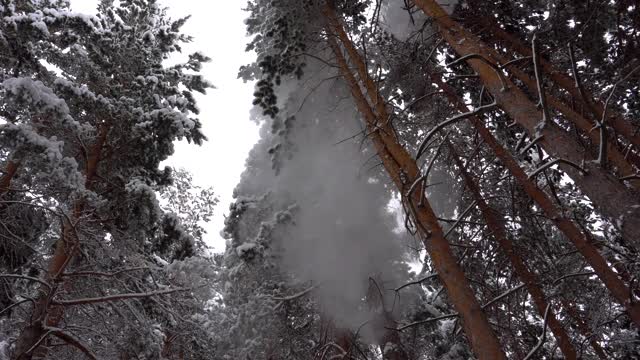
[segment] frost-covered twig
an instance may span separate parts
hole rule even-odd
[[[469,211],[476,205],[476,201],[473,201],[460,215],[456,221],[447,231],[444,235],[445,238],[459,225]]]
[[[546,101],[542,79],[542,73],[540,69],[537,46],[536,45],[537,33],[534,33],[532,40],[532,52],[534,72],[538,92],[539,100],[538,104],[542,110],[542,119],[541,123],[543,127],[551,120],[549,110]]]
[[[578,273],[574,273],[565,275],[558,278],[554,280],[552,284],[555,285],[559,283],[559,282],[568,278],[582,276],[591,276],[597,274],[594,272],[582,272]]]
[[[633,174],[629,175],[619,178],[620,181],[631,180],[636,179],[640,179],[640,173],[635,173],[637,174]]]
[[[549,317],[548,317],[550,310],[550,308],[551,304],[548,304],[545,311],[544,315],[543,330],[542,334],[538,342],[535,347],[531,350],[523,360],[527,360],[531,359],[536,352],[541,348],[544,343],[546,339],[546,334],[547,324]]]
[[[460,62],[470,59],[478,59],[482,61],[491,67],[498,76],[501,82],[502,86],[502,91],[506,91],[508,87],[500,66],[497,65],[490,61],[480,54],[475,53],[473,54],[469,54],[461,57],[444,66],[448,67],[452,66]]]
[[[543,139],[544,135],[540,135],[535,138],[526,146],[520,151],[520,154],[523,155],[529,150],[538,142]],[[524,139],[524,134],[523,137]],[[517,152],[517,149],[516,150]]]
[[[82,352],[88,358],[93,360],[97,360],[97,356],[84,344],[80,340],[74,336],[70,334],[65,332],[61,329],[57,328],[48,328],[51,332],[51,334],[57,337],[62,340],[66,343],[76,348]]]
[[[541,172],[545,170],[550,167],[559,163],[564,163],[573,167],[580,171],[585,175],[589,172],[585,169],[573,162],[565,159],[555,159],[541,166],[528,175],[528,178],[531,179],[533,178]]]
[[[437,125],[427,134],[421,143],[419,147],[416,155],[416,159],[418,159],[422,156],[429,141],[435,134],[445,127],[456,122],[478,114],[493,108],[497,106],[497,103],[495,101],[490,104],[486,105],[476,108],[473,110],[465,113],[459,114]]]
[[[397,292],[406,287],[419,284],[428,280],[434,278],[438,276],[438,274],[430,274],[428,275],[423,277],[417,280],[412,281],[400,286],[400,287],[395,288],[394,291]]]
[[[303,296],[307,294],[319,286],[319,284],[316,284],[304,290],[292,295],[284,297],[270,297],[274,300],[281,301],[289,301],[294,300]]]
[[[10,278],[23,279],[32,281],[37,282],[45,286],[50,290],[52,289],[52,285],[47,282],[43,280],[38,278],[25,275],[13,274],[0,274],[0,278]]]
[[[61,276],[65,277],[76,276],[93,276],[108,277],[112,277],[126,272],[140,270],[151,269],[147,266],[141,266],[139,267],[125,268],[109,273],[105,272],[93,271],[83,271],[67,273],[63,273]]]
[[[459,316],[459,314],[457,313],[453,313],[451,314],[443,315],[438,317],[422,320],[407,324],[402,326],[398,328],[387,328],[391,330],[402,331],[408,328],[437,321],[452,318]]]
[[[83,305],[97,303],[117,301],[123,300],[144,298],[161,295],[167,295],[173,293],[193,290],[193,288],[173,288],[164,290],[148,292],[144,293],[134,293],[111,295],[101,297],[89,298],[85,298],[66,300],[56,300],[52,302],[53,304],[66,306],[79,305]]]
[[[525,286],[525,284],[520,285],[508,290],[502,294],[483,305],[482,306],[483,310],[484,309],[490,306],[496,302],[502,299],[519,290]]]

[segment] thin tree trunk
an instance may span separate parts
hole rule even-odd
[[[539,205],[546,215],[576,247],[619,304],[625,307],[632,320],[636,325],[640,325],[640,303],[634,300],[628,287],[611,268],[595,246],[589,234],[582,233],[574,223],[563,215],[554,205],[550,198],[531,180],[517,162],[509,153],[494,137],[478,117],[472,116],[468,118],[486,144],[490,147],[503,164],[507,168],[529,196]],[[434,75],[431,79],[440,86],[449,100],[461,112],[469,112],[467,106],[460,100],[451,87],[443,83],[439,77]]]
[[[548,304],[542,288],[540,286],[541,281],[535,273],[531,272],[520,255],[518,254],[511,241],[507,236],[507,232],[494,209],[489,206],[482,195],[479,187],[468,172],[450,143],[449,145],[452,158],[462,177],[472,197],[475,201],[488,228],[492,237],[496,240],[498,244],[511,263],[517,276],[522,280],[531,296],[541,318],[543,317]],[[569,336],[561,324],[557,319],[552,309],[548,316],[548,324],[557,341],[560,348],[566,359],[577,359],[577,354]]]
[[[57,327],[64,315],[64,307],[60,305],[52,305],[51,303],[59,286],[65,287],[69,286],[68,280],[62,281],[62,274],[79,250],[80,242],[76,227],[78,221],[81,217],[86,204],[83,200],[77,200],[73,205],[73,211],[71,216],[62,219],[62,235],[56,243],[56,248],[48,266],[46,281],[54,286],[50,289],[43,287],[40,292],[40,296],[37,300],[33,312],[32,321],[25,328],[17,339],[14,354],[14,358],[18,360],[29,360],[46,356],[47,350],[41,347],[48,335],[47,327]],[[106,140],[109,129],[108,125],[102,125],[95,143],[87,156],[85,168],[85,188],[91,189],[98,167],[102,150]]]
[[[416,4],[439,25],[441,35],[454,50],[462,57],[467,57],[467,62],[477,73],[485,87],[492,95],[499,106],[515,121],[526,129],[532,137],[543,135],[539,142],[550,155],[557,159],[569,161],[574,164],[581,164],[587,172],[586,176],[568,164],[559,165],[591,200],[602,213],[621,229],[628,243],[640,249],[640,207],[638,207],[638,195],[629,189],[620,181],[592,161],[586,161],[585,156],[580,150],[580,144],[547,118],[546,124],[541,123],[541,112],[529,98],[497,69],[486,63],[496,64],[500,58],[498,54],[450,18],[435,0],[414,0]]]
[[[328,42],[334,53],[341,72],[349,87],[358,108],[365,120],[372,142],[387,172],[403,196],[406,190],[419,176],[419,170],[415,161],[396,139],[393,130],[389,124],[386,109],[376,88],[371,86],[373,82],[367,74],[363,61],[348,38],[344,39],[345,34],[340,22],[331,6],[327,4],[323,11],[329,23]],[[506,359],[498,339],[490,325],[463,272],[454,256],[434,213],[428,201],[417,191],[402,197],[411,209],[426,248],[430,255],[435,268],[448,293],[454,307],[462,317],[463,327],[475,354],[481,360],[489,360]],[[378,112],[376,116],[350,69],[341,49],[335,41],[334,36],[338,36],[347,51],[367,89],[370,98],[374,100]]]

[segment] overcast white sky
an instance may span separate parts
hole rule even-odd
[[[238,182],[249,150],[258,139],[258,126],[249,119],[254,84],[244,83],[236,78],[239,66],[251,62],[253,54],[243,52],[246,44],[244,21],[246,15],[242,8],[246,5],[246,0],[160,0],[161,5],[168,7],[172,19],[188,15],[192,16],[183,28],[184,32],[194,37],[194,42],[183,48],[183,56],[198,50],[212,58],[212,62],[204,66],[203,73],[207,79],[215,85],[216,89],[209,90],[208,94],[197,98],[201,111],[200,118],[203,124],[203,130],[209,140],[202,147],[181,143],[176,146],[176,153],[166,164],[185,168],[193,174],[196,183],[201,186],[212,186],[220,199],[213,221],[208,227],[208,243],[218,251],[224,251],[224,242],[219,235],[231,198],[232,190]],[[71,0],[73,11],[94,14],[98,0]]]

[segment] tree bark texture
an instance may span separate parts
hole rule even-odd
[[[398,188],[411,211],[426,248],[454,307],[459,313],[463,321],[463,327],[474,352],[479,359],[506,359],[498,339],[489,323],[485,313],[477,300],[444,235],[443,231],[428,201],[417,191],[410,194],[405,194],[410,185],[420,177],[419,169],[415,161],[399,142],[389,123],[385,104],[377,90],[375,84],[366,71],[364,62],[347,36],[333,9],[328,3],[323,10],[328,22],[328,41],[334,53],[342,75],[349,87],[355,102],[364,119],[375,149],[389,175]],[[335,40],[337,36],[355,66],[361,82],[357,80],[343,54],[342,49]],[[375,109],[375,113],[360,86],[362,82]]]

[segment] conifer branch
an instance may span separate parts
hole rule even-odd
[[[528,178],[531,179],[533,178],[541,172],[545,170],[550,167],[560,163],[563,163],[568,165],[580,171],[584,175],[588,174],[588,171],[582,167],[575,163],[565,159],[555,159],[551,161],[546,163],[538,168],[528,175]]]
[[[423,154],[430,139],[438,132],[445,127],[452,124],[464,119],[477,115],[493,108],[497,106],[497,103],[495,101],[489,104],[476,108],[473,110],[465,113],[459,114],[435,126],[425,137],[421,143],[419,147],[416,155],[416,159],[419,159]]]
[[[65,306],[84,305],[97,303],[110,302],[124,300],[146,298],[154,296],[165,295],[172,294],[172,293],[188,291],[193,290],[193,288],[173,288],[171,289],[164,290],[142,293],[134,293],[111,295],[101,297],[89,298],[85,298],[65,300],[56,300],[52,301],[53,304]]]
[[[538,342],[535,347],[531,350],[523,360],[527,360],[531,359],[542,346],[546,340],[546,333],[549,316],[548,316],[551,308],[551,304],[548,304],[544,314],[543,329],[543,331],[541,336]]]

